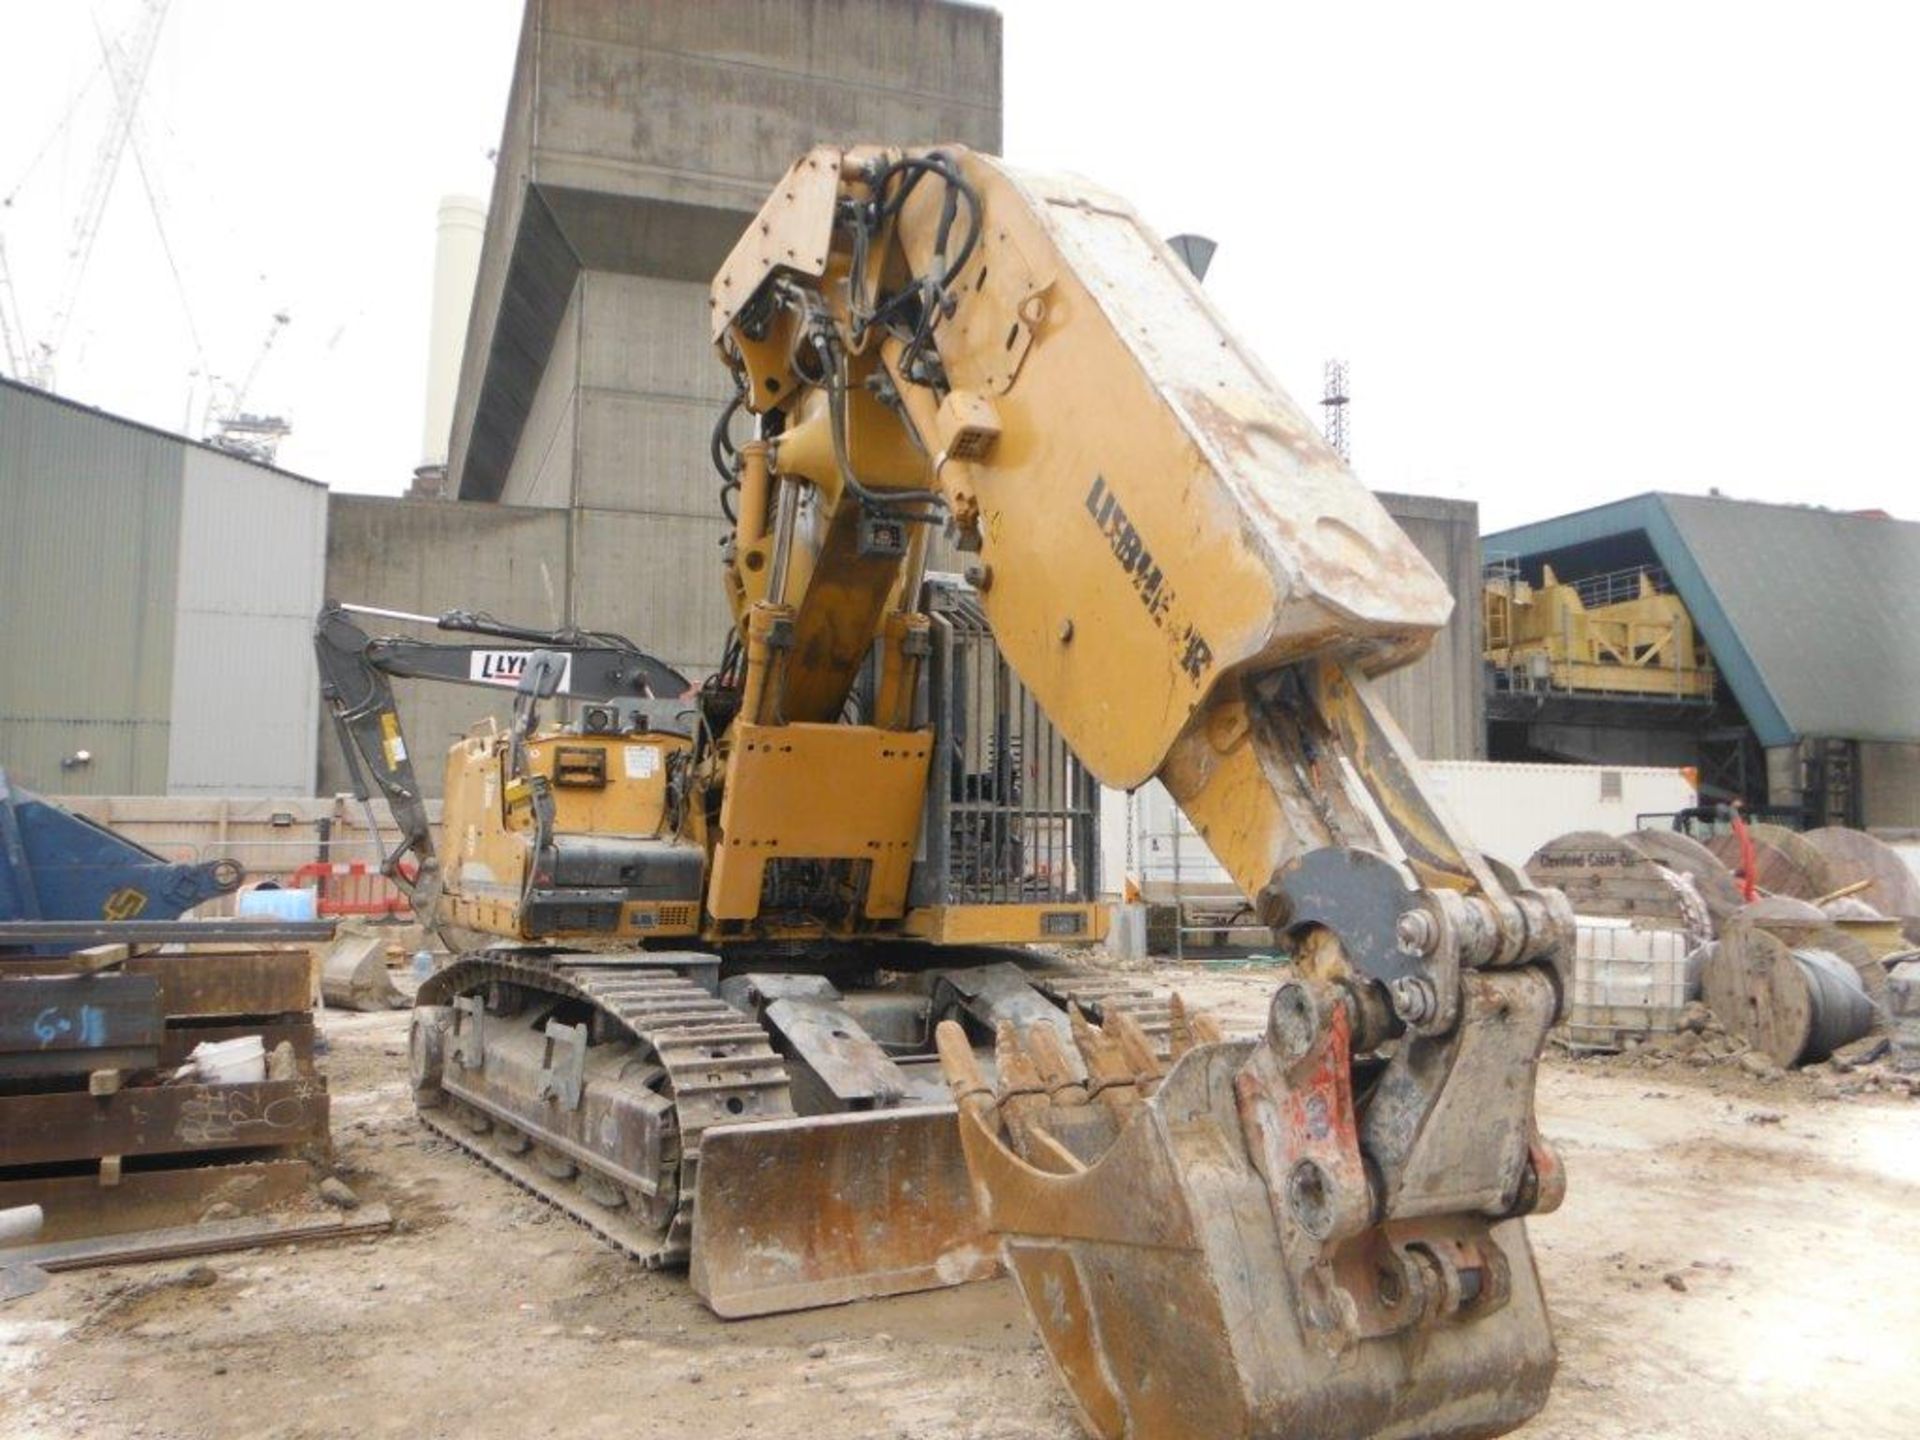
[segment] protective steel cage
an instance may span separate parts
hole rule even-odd
[[[1084,903],[1098,897],[1098,786],[1001,655],[974,590],[958,576],[935,574],[927,577],[924,605],[931,621],[932,648],[921,698],[923,717],[937,731],[920,852],[911,891],[913,905]]]

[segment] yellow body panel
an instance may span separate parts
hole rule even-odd
[[[961,904],[916,908],[907,914],[900,930],[903,936],[939,945],[1093,944],[1104,941],[1108,932],[1109,911],[1105,905],[1062,902],[1050,904]]]
[[[932,732],[880,730],[862,726],[796,724],[766,727],[742,721],[733,727],[726,789],[708,889],[708,909],[717,920],[751,920],[759,914],[765,868],[770,861],[789,859],[869,860],[864,914],[871,919],[899,918],[903,913],[926,788]]]
[[[777,678],[758,694],[748,682],[750,714],[762,720],[829,718],[888,615],[911,608],[912,568],[878,605],[887,565],[864,556],[850,563],[858,519],[851,474],[872,504],[915,505],[939,491],[999,651],[1086,768],[1108,785],[1130,789],[1157,774],[1250,896],[1306,849],[1375,835],[1369,803],[1317,806],[1246,725],[1250,681],[1314,659],[1366,678],[1418,657],[1451,612],[1452,597],[1409,539],[1215,311],[1190,272],[1123,200],[1077,179],[1018,172],[991,156],[943,147],[990,221],[961,266],[942,244],[946,188],[930,181],[910,192],[868,245],[865,281],[822,238],[828,191],[852,203],[900,152],[820,148],[793,167],[713,284],[714,333],[751,410],[784,418],[771,444],[769,514],[746,518],[755,543],[786,534],[785,588],[769,586],[766,601],[791,613],[791,646],[765,668]],[[945,316],[930,332],[938,376],[929,384],[926,354],[899,327],[861,327],[874,295],[910,276],[943,275]],[[776,270],[810,296],[806,334],[838,337],[824,348],[772,345],[763,279]],[[777,523],[781,500],[795,488],[809,507],[796,524]],[[1481,880],[1477,857],[1453,856],[1445,869]],[[764,696],[803,697],[800,707],[752,708]],[[843,433],[836,448],[831,424],[836,396]]]
[[[529,794],[525,779],[513,782],[506,777],[510,743],[504,735],[480,733],[460,741],[450,750],[445,777],[442,835],[444,888],[438,908],[446,923],[466,930],[516,939],[566,938],[534,934],[526,928],[521,909],[534,842],[530,806],[514,799]],[[690,749],[690,742],[677,734],[585,735],[542,730],[531,737],[526,746],[527,773],[546,781],[553,797],[556,833],[668,839],[666,796],[668,757]],[[617,928],[590,932],[596,940],[698,935],[702,919],[698,903],[648,902],[625,905]],[[595,756],[604,783],[585,783],[593,769]]]
[[[526,747],[528,773],[543,776],[554,786],[555,831],[638,837],[659,837],[667,833],[666,808],[667,756],[690,749],[690,742],[680,736],[651,734],[628,736],[578,735],[536,735]],[[585,751],[604,757],[604,785],[571,784],[561,777],[562,762],[569,754]]]
[[[923,485],[937,484],[984,569],[983,603],[1002,651],[1088,766],[1108,784],[1129,788],[1150,778],[1208,697],[1235,673],[1331,652],[1370,673],[1417,656],[1450,613],[1451,599],[1429,564],[1218,316],[1190,273],[1124,202],[1083,182],[1017,173],[991,157],[952,150],[992,221],[954,289],[957,308],[934,335],[951,389],[946,400],[892,375],[921,444]],[[794,167],[715,282],[716,335],[752,278],[785,251],[817,251],[822,191],[842,186],[879,152],[820,149]],[[942,191],[921,185],[900,211],[898,252],[918,273],[930,267]],[[741,348],[755,410],[790,397],[795,374],[762,375],[751,347]],[[873,349],[893,368],[902,361],[898,341],[872,341],[849,359],[848,390],[863,395]],[[857,408],[848,420],[857,467],[863,429]]]

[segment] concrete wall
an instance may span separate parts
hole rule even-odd
[[[707,282],[786,168],[814,144],[879,138],[899,145],[950,140],[993,151],[1000,147],[1000,16],[986,7],[905,0],[664,0],[610,6],[595,0],[530,0],[508,108],[455,413],[449,479],[460,498],[574,511],[562,615],[573,623],[619,629],[691,674],[712,668],[725,635],[726,613],[713,566],[724,527],[707,449],[712,424],[732,391],[707,338]]]
[[[326,554],[326,594],[333,600],[430,615],[456,609],[488,612],[501,619],[550,628],[564,624],[572,521],[567,511],[339,495],[332,496]],[[404,680],[394,682],[395,693],[423,788],[437,798],[442,788],[441,757],[457,738],[489,716],[503,721],[511,711],[511,699],[491,690]],[[317,792],[324,796],[350,789],[333,724],[323,716]],[[368,619],[369,633],[408,633],[458,644],[461,638],[425,628]],[[320,715],[317,686],[308,690],[308,704]]]
[[[1000,17],[991,8],[910,0],[662,0],[613,6],[598,0],[529,0],[505,123],[454,419],[450,466],[455,492],[469,499],[526,500],[505,490],[580,272],[604,272],[696,287],[656,294],[660,314],[678,309],[656,352],[694,365],[705,352],[703,287],[785,168],[814,144],[879,138],[898,145],[950,140],[997,152],[1000,142]],[[640,396],[682,395],[650,384],[613,393]]]
[[[521,439],[502,490],[508,504],[565,508],[573,502],[573,478],[578,452],[579,381],[578,360],[584,286],[576,279],[554,343],[552,355],[535,391]]]
[[[1485,703],[1481,674],[1481,561],[1476,503],[1431,497],[1383,493],[1378,497],[1439,573],[1455,597],[1454,613],[1426,656],[1413,665],[1384,677],[1381,686],[1386,702],[1418,754],[1427,759],[1465,760],[1485,758]]]
[[[1903,829],[1920,828],[1920,744],[1861,743],[1860,760],[1864,824],[1869,828]]]

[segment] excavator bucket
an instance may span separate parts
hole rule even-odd
[[[1346,1058],[1339,1022],[1326,1050],[1273,1055],[1274,1041],[1207,1041],[1204,1024],[1164,1077],[1150,1053],[1075,1019],[1089,1080],[1076,1082],[1043,1047],[1003,1026],[997,1088],[986,1084],[957,1030],[940,1035],[943,1064],[960,1105],[962,1138],[984,1224],[996,1235],[1044,1344],[1090,1432],[1106,1440],[1368,1440],[1494,1436],[1523,1423],[1545,1403],[1555,1363],[1547,1313],[1521,1220],[1449,1215],[1377,1225],[1372,1210],[1344,1213],[1338,1147]],[[1292,1125],[1309,1151],[1275,1171]]]
[[[708,1129],[700,1141],[690,1274],[692,1288],[723,1318],[743,1318],[960,1284],[999,1273],[995,1242],[979,1224],[952,1106],[936,1105],[737,1124]]]

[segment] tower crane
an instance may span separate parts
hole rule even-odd
[[[250,413],[245,408],[246,401],[267,358],[282,331],[290,322],[290,314],[283,309],[273,315],[266,335],[245,375],[223,403],[209,403],[205,439],[216,447],[264,464],[273,464],[279,442],[291,433],[291,426],[283,416]]]
[[[134,123],[171,0],[143,0],[140,14],[124,47],[106,47],[102,60],[113,81],[110,118],[100,143],[74,223],[66,257],[67,267],[42,339],[33,343],[20,315],[16,293],[4,252],[0,250],[0,333],[13,373],[41,389],[54,389],[59,358],[69,330],[101,224],[132,135]]]

